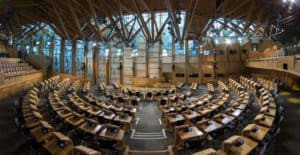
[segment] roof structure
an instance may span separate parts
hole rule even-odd
[[[15,36],[21,33],[19,32],[24,30],[26,25],[34,25],[41,26],[40,23],[50,25],[55,32],[65,39],[76,40],[87,40],[91,39],[108,41],[114,38],[103,35],[105,31],[109,30],[115,37],[119,37],[123,42],[127,42],[134,35],[131,31],[130,23],[124,23],[123,18],[124,15],[132,15],[135,17],[133,21],[138,23],[143,33],[149,42],[155,42],[159,40],[162,29],[167,24],[171,25],[174,32],[174,37],[180,41],[191,38],[198,39],[204,36],[208,28],[212,23],[213,19],[240,19],[244,20],[242,29],[237,26],[228,27],[244,34],[244,32],[254,34],[261,33],[266,37],[282,40],[282,37],[288,37],[290,32],[283,33],[284,29],[289,30],[292,26],[294,31],[299,31],[299,26],[293,27],[299,23],[299,4],[293,0],[286,0],[286,3],[281,0],[208,0],[113,0],[18,0],[0,0],[0,21],[2,33],[8,36]],[[169,16],[161,28],[158,27],[154,15],[158,12],[168,12]],[[186,16],[184,20],[184,25],[183,32],[180,33],[178,26],[181,19],[177,17],[180,12],[184,12]],[[146,13],[150,15],[149,20],[145,20],[142,15]],[[231,20],[225,20],[221,25],[226,25]],[[256,26],[250,30],[251,24]]]

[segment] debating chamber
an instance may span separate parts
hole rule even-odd
[[[298,155],[300,148],[300,53],[300,0],[0,0],[0,155],[283,155]]]

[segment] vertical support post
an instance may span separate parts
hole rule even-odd
[[[50,64],[49,71],[53,71],[52,66],[53,68],[53,57],[54,43],[55,39],[54,41],[55,35],[53,35],[51,39],[50,47],[49,48],[49,52]]]
[[[185,83],[189,82],[188,79],[188,71],[189,73],[188,68],[189,56],[188,51],[189,53],[188,49],[188,45],[187,40],[185,40],[186,42],[184,47],[185,49]]]
[[[76,62],[77,64],[76,59],[76,46],[77,42],[78,41],[74,40],[72,42],[72,75],[75,76],[76,76],[77,69],[76,66],[77,68]]]
[[[88,42],[85,41],[84,44],[84,68],[83,66],[84,70],[83,68],[84,76],[85,81],[87,78],[87,58],[88,46]]]
[[[65,44],[65,40],[62,39],[61,41],[60,56],[60,73],[64,73],[64,54]]]
[[[43,32],[39,41],[39,45],[38,52],[39,55],[43,55],[44,54],[43,51],[44,42],[43,39],[45,34]]]
[[[145,58],[146,56],[145,61],[146,75],[147,78],[149,78],[149,45],[150,47],[148,40],[146,43]]]
[[[109,47],[109,51],[107,56],[106,59],[106,83],[108,84],[112,81],[110,80],[111,78],[111,74],[110,76],[111,71],[110,73],[111,58],[111,47]]]
[[[30,39],[30,47],[29,54],[33,55],[33,52],[34,40],[32,36]],[[15,39],[14,42],[13,47],[15,43]]]
[[[97,70],[98,64],[98,53],[99,49],[98,45],[96,46],[94,46],[93,49],[93,83],[96,84],[98,80],[98,68]]]

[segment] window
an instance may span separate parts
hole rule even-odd
[[[69,74],[73,73],[72,72],[72,42],[71,40],[67,40],[65,41],[64,54],[64,73]]]
[[[60,72],[60,58],[61,42],[61,38],[59,36],[55,35],[54,45],[53,52],[53,72]]]
[[[185,77],[184,73],[177,73],[175,75],[178,79],[178,77],[182,78],[180,77]]]
[[[30,38],[26,39],[24,41],[24,47],[23,51],[27,53],[28,54],[30,50]]]
[[[252,44],[252,51],[257,51],[257,44]]]
[[[229,53],[233,55],[238,53],[237,52],[236,50],[235,50],[230,50]]]
[[[84,42],[82,41],[77,41],[76,50],[76,76],[83,76],[84,59]]]
[[[199,76],[198,73],[189,73],[189,77],[196,78],[200,77]]]
[[[205,73],[204,76],[205,78],[209,78],[212,77],[212,74]]]
[[[211,51],[209,50],[204,50],[203,52],[203,56],[204,55],[208,56],[211,55]]]
[[[216,55],[224,55],[224,51],[222,50],[216,50]]]
[[[87,74],[88,74],[87,78],[88,80],[92,80],[93,78],[92,79],[93,75],[93,46],[94,48],[93,43],[92,41],[89,41],[88,44],[87,60],[87,67],[86,65],[87,69]]]
[[[13,38],[9,38],[8,43],[8,45],[12,46],[13,44]]]
[[[188,50],[189,56],[198,56],[198,41],[196,40],[189,40],[188,43]]]
[[[33,38],[33,52],[32,50],[33,55],[39,55],[39,50],[41,42],[40,43],[41,39],[42,35],[43,35],[41,31],[39,31]]]
[[[186,55],[185,54],[185,48],[184,48],[185,46],[184,43],[182,47],[181,47],[179,42],[178,42],[176,43],[175,44],[175,55],[182,56]]]
[[[49,56],[50,47],[51,41],[50,37],[46,35],[44,35],[43,38],[43,55],[48,56]]]

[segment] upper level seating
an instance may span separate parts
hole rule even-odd
[[[26,63],[20,63],[16,61],[10,61],[10,59],[5,59],[1,58],[0,61],[0,71],[3,72],[5,80],[10,78],[27,74],[33,73],[37,72],[36,71],[33,67]]]

